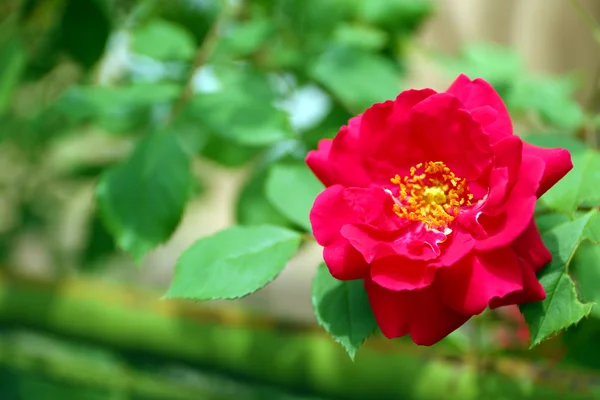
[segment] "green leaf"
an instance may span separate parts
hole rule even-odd
[[[152,119],[151,111],[154,106],[168,104],[177,98],[181,90],[180,86],[175,84],[161,83],[159,84],[137,84],[117,87],[99,86],[76,86],[69,89],[59,100],[55,106],[57,111],[63,114],[73,122],[79,122],[90,119],[103,128],[113,132],[125,132],[145,124]]]
[[[106,10],[98,0],[68,0],[60,23],[62,44],[67,53],[78,62],[87,68],[91,68],[101,57],[104,53],[111,29],[111,22]]]
[[[388,40],[388,34],[384,31],[373,27],[355,24],[349,24],[339,24],[334,33],[334,40],[341,45],[354,47],[369,51],[378,51],[385,47]]]
[[[245,67],[228,67],[215,68],[216,80],[214,84],[217,89],[196,94],[191,101],[190,106],[206,128],[222,137],[247,146],[264,146],[292,136],[287,114],[274,106],[276,96],[268,81],[264,75]]]
[[[401,90],[399,77],[400,71],[390,60],[378,54],[350,47],[332,47],[322,54],[312,66],[309,72],[310,76],[328,89],[343,103],[357,112],[361,112],[373,104],[395,98]]]
[[[582,108],[574,98],[576,87],[575,82],[569,76],[561,77],[536,76],[520,77],[514,84],[505,99],[508,107],[511,111],[524,112],[535,112],[539,114],[540,118],[555,127],[572,131],[582,127],[584,120],[584,113]]]
[[[382,28],[405,31],[411,31],[418,27],[433,10],[431,2],[427,0],[396,0],[392,1],[386,0],[369,0],[358,2],[359,9],[358,16],[370,24],[374,24]]]
[[[362,280],[341,281],[332,277],[325,264],[321,264],[318,269],[312,285],[312,303],[318,322],[338,342],[342,345],[353,360],[356,351],[362,344],[377,328],[377,324],[373,315]]]
[[[179,223],[192,188],[193,181],[187,155],[180,147],[176,137],[166,132],[159,131],[151,134],[141,140],[129,158],[119,166],[109,169],[101,178],[96,189],[96,197],[103,220],[121,248],[129,253],[139,262],[148,251],[169,238]]]
[[[582,241],[586,239],[585,232],[591,220],[597,214],[597,210],[593,210],[578,218],[557,225],[543,234],[543,239],[553,256],[552,262],[538,273],[539,280],[546,292],[546,299],[541,302],[522,304],[520,308],[529,326],[531,337],[531,347],[535,346],[548,337],[577,323],[583,318],[589,315],[593,305],[580,302],[577,295],[576,287],[569,273],[569,266],[577,249]]]
[[[547,207],[552,210],[572,214],[579,207],[597,207],[600,203],[600,153],[592,149],[587,149],[583,151],[572,152],[573,169],[562,179],[541,197],[540,201]]]
[[[163,61],[180,60],[187,61],[191,60],[194,56],[196,46],[193,36],[181,26],[171,22],[160,20],[154,20],[137,29],[133,34],[133,51],[139,54],[145,55],[152,58]]]
[[[219,42],[216,52],[221,53],[226,56],[246,56],[251,54],[257,50],[271,38],[272,38],[276,27],[273,21],[265,18],[258,18],[236,25],[223,36]]]
[[[451,59],[447,57],[440,57],[441,64],[454,76],[458,74],[463,73],[473,79],[479,77],[488,81],[498,90],[502,93],[512,84],[515,79],[523,73],[523,64],[521,59],[518,54],[514,49],[492,44],[475,43],[464,47],[461,51],[461,56],[457,59]]]
[[[299,246],[301,238],[299,234],[286,229],[265,225],[266,226],[244,227],[236,226],[199,240],[187,249],[178,260],[173,281],[165,296],[169,298],[184,298],[201,300],[238,298],[249,294],[261,288],[275,278],[285,266],[287,261],[293,256]]]
[[[292,227],[287,218],[282,215],[268,200],[265,195],[265,189],[266,175],[263,169],[256,171],[244,187],[237,200],[236,205],[236,218],[239,224],[244,225],[260,225],[267,224],[288,227]]]
[[[294,164],[277,164],[272,167],[269,172],[266,184],[266,194],[268,199],[277,210],[292,221],[308,231],[312,230],[309,218],[309,214],[316,197],[325,188],[304,163],[296,163]]]
[[[0,113],[10,106],[10,102],[13,91],[16,89],[22,74],[26,66],[27,57],[21,42],[18,36],[12,36],[0,45]]]
[[[600,303],[600,244],[585,241],[581,244],[574,256],[572,263],[573,274],[577,282],[577,286],[581,294],[582,299],[587,302]],[[590,315],[600,319],[600,308],[594,307]]]

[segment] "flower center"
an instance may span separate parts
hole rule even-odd
[[[458,178],[444,163],[439,161],[435,162],[430,161],[425,163],[420,163],[410,168],[410,175],[403,178],[397,175],[391,179],[392,183],[399,186],[399,193],[397,197],[393,196],[391,190],[386,190],[392,197],[394,201],[393,211],[400,217],[413,221],[420,221],[430,229],[446,229],[449,223],[455,219],[459,212],[461,206],[470,206],[473,196],[469,191],[465,179]]]

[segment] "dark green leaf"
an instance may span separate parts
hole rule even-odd
[[[87,68],[92,67],[100,58],[104,52],[111,29],[111,24],[105,9],[100,4],[99,0],[68,0],[61,24],[63,45],[66,51],[77,61]]]
[[[277,227],[264,225],[252,227],[233,227],[197,241],[182,254],[177,263],[174,278],[165,297],[172,298],[183,298],[203,300],[218,299],[232,299],[245,296],[261,288],[275,278],[285,266],[287,261],[294,255],[300,243],[300,235],[292,231]]]
[[[177,140],[174,136],[164,132],[155,132],[142,139],[130,157],[122,164],[107,171],[100,180],[96,189],[96,195],[103,220],[121,248],[134,256],[139,262],[147,252],[168,239],[179,223],[192,187],[192,178],[186,153],[180,148]]]
[[[304,163],[297,163],[295,164],[277,164],[272,167],[269,172],[266,184],[266,193],[267,197],[271,203],[281,214],[308,231],[312,230],[309,218],[309,213],[316,198],[319,193],[324,190],[322,183],[317,179]]]
[[[324,52],[311,67],[309,72],[311,77],[323,85],[329,90],[343,103],[356,112],[360,112],[375,103],[395,98],[400,91],[400,71],[390,60],[378,54],[348,47],[333,47]]]
[[[356,351],[362,344],[377,328],[377,324],[373,315],[362,280],[346,281],[341,281],[332,277],[325,264],[321,264],[318,269],[312,285],[312,304],[318,321],[333,338],[343,346],[353,359]]]
[[[592,304],[581,303],[578,298],[575,285],[569,274],[569,266],[577,249],[582,241],[586,239],[585,232],[590,222],[598,211],[594,210],[576,219],[557,225],[543,234],[543,239],[553,256],[552,262],[538,273],[538,277],[546,292],[546,298],[543,302],[530,303],[519,305],[530,328],[532,347],[554,334],[565,329],[578,322],[589,314],[592,308]]]
[[[292,136],[286,113],[275,107],[275,94],[265,76],[244,67],[223,67],[216,71],[216,90],[196,94],[189,104],[199,119],[207,129],[225,138],[247,146],[264,146]]]
[[[18,35],[10,37],[0,45],[0,113],[4,112],[7,107],[9,107],[12,94],[17,85],[26,66],[26,54]]]
[[[133,35],[133,51],[140,54],[162,61],[179,60],[187,61],[191,60],[194,56],[196,46],[193,36],[181,26],[171,22],[160,20],[154,20],[137,29]]]

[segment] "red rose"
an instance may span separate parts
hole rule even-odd
[[[500,97],[488,83],[480,79],[472,80],[461,74],[445,93],[438,93],[431,89],[405,91],[394,100],[374,105],[342,128],[333,140],[321,140],[318,149],[309,153],[305,162],[327,187],[317,198],[311,211],[310,219],[317,242],[324,247],[324,259],[332,275],[339,280],[363,279],[376,320],[384,335],[392,339],[409,334],[416,344],[433,345],[486,308],[543,300],[546,295],[535,274],[552,259],[543,243],[533,218],[535,200],[573,168],[568,151],[561,149],[545,149],[530,145],[513,135],[510,117]]]

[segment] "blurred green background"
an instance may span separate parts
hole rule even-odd
[[[195,240],[235,223],[246,225],[270,223],[306,232],[305,216],[282,212],[278,197],[280,190],[302,199],[303,157],[321,138],[332,137],[347,120],[375,102],[393,98],[404,88],[428,86],[442,91],[459,72],[488,79],[505,98],[519,134],[551,145],[598,146],[598,29],[584,22],[600,9],[594,1],[583,2],[589,16],[566,0],[514,1],[347,0],[1,0],[0,11],[0,400],[92,399],[600,399],[600,314],[596,310],[581,324],[529,351],[527,328],[516,308],[482,315],[433,348],[417,348],[408,341],[373,338],[352,362],[341,348],[314,324],[310,302],[310,282],[321,256],[318,246],[306,244],[280,277],[264,291],[232,303],[197,303],[160,300],[181,251]],[[572,271],[586,300],[600,299],[600,254],[596,247],[581,246]],[[131,201],[143,192],[147,201]]]

